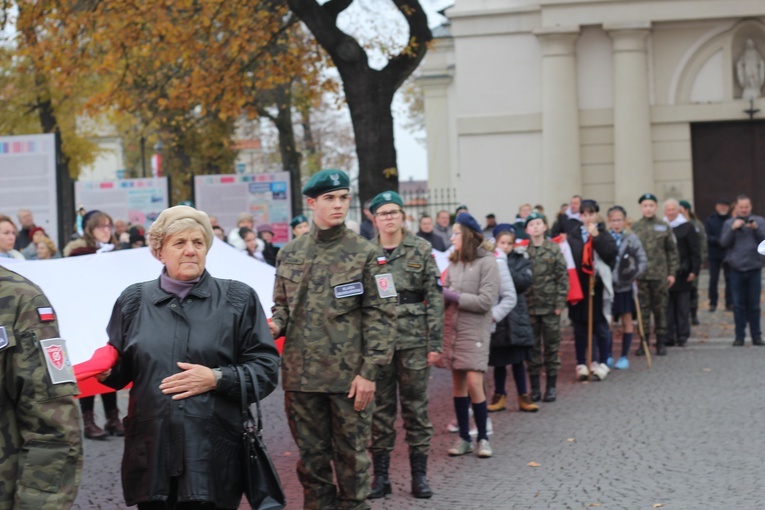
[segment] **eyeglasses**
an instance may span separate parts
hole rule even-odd
[[[393,219],[398,218],[401,213],[402,215],[403,210],[396,210],[394,211],[385,212],[377,213],[375,215],[376,217],[382,219]]]

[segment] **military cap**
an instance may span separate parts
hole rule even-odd
[[[350,189],[350,180],[347,174],[341,170],[333,169],[325,169],[314,174],[302,189],[302,194],[310,198],[314,198],[326,193],[342,189]]]
[[[461,204],[456,208],[455,213],[459,213],[460,210],[468,211],[468,209],[467,205],[463,204]]]
[[[403,201],[401,197],[397,192],[393,191],[387,191],[380,193],[373,198],[370,204],[369,209],[372,214],[376,213],[375,212],[380,206],[391,203],[395,204],[403,208]]]
[[[654,194],[650,193],[646,193],[642,195],[641,195],[638,201],[639,205],[641,203],[645,200],[651,200],[655,202],[655,203],[659,203],[657,198]]]
[[[303,215],[296,215],[291,221],[289,226],[293,228],[302,223],[307,223],[308,221],[307,217]]]
[[[528,226],[529,222],[536,219],[540,219],[544,222],[545,221],[545,217],[541,214],[535,211],[529,214],[525,220],[524,224],[524,228]]]
[[[463,212],[456,216],[455,222],[473,230],[477,233],[482,234],[482,230],[479,224],[471,214],[467,212]]]
[[[492,232],[492,236],[496,239],[498,235],[504,232],[508,232],[516,236],[516,230],[514,225],[506,223],[501,223],[494,227]]]
[[[691,203],[685,200],[681,200],[678,204],[682,207],[688,210],[688,211],[692,211],[692,208]]]
[[[590,209],[597,213],[599,212],[599,205],[595,200],[589,199],[581,200],[580,211],[587,209]]]

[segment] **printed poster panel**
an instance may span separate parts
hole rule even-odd
[[[156,219],[161,212],[169,206],[167,177],[158,178],[143,178],[108,181],[80,182],[75,182],[75,197],[77,205],[82,204],[86,210],[100,210],[109,214],[115,222],[120,219],[132,224],[141,224],[147,230]]]
[[[236,227],[236,216],[242,212],[249,212],[254,216],[255,227],[268,222],[274,231],[273,244],[282,245],[290,240],[290,232],[289,223],[292,217],[291,204],[291,192],[288,172],[270,173],[239,175],[228,174],[195,176],[195,203],[198,208],[217,218],[219,223],[227,234]]]
[[[36,225],[44,228],[49,238],[59,244],[56,174],[55,139],[53,134],[39,135],[7,136],[0,137],[0,214],[9,216],[19,229],[17,214],[19,209],[25,208],[31,210]]]

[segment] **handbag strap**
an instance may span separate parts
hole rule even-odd
[[[256,430],[259,434],[262,430],[262,413],[259,398],[259,388],[254,367],[250,365],[236,365],[235,367],[238,374],[241,397],[241,410],[243,422],[248,420],[251,416],[255,420]],[[246,382],[245,371],[249,372],[254,392],[256,408],[256,416],[252,416],[250,408],[247,402]]]

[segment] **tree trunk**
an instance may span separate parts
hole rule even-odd
[[[344,90],[351,115],[359,164],[359,197],[361,205],[382,191],[394,190],[398,191],[397,157],[394,140],[393,119],[391,108],[393,93],[390,86],[380,77],[373,76],[373,72],[351,74],[343,77]]]

